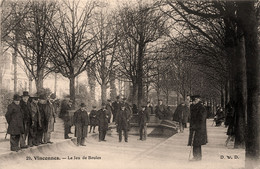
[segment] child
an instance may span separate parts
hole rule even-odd
[[[95,133],[95,127],[98,125],[99,121],[97,117],[97,113],[96,106],[91,106],[93,107],[93,111],[92,109],[89,116],[90,118],[90,129],[89,133],[91,133],[91,130],[93,126],[93,133]]]

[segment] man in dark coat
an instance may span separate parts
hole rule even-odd
[[[10,147],[11,151],[16,151],[16,152],[20,150],[19,143],[20,135],[25,133],[24,132],[23,115],[23,114],[21,110],[20,103],[21,98],[20,97],[18,94],[15,94],[13,98],[13,102],[9,105],[8,106],[6,115],[5,115],[8,125],[7,133],[10,134]]]
[[[87,137],[88,129],[89,119],[88,114],[86,110],[86,106],[85,103],[81,103],[80,105],[80,109],[75,112],[73,117],[74,121],[75,129],[75,137],[77,137],[77,146],[81,145],[82,146],[86,146],[85,143],[85,137]]]
[[[202,159],[202,156],[201,145],[205,145],[207,142],[207,134],[206,123],[207,113],[205,108],[200,100],[200,96],[198,95],[196,95],[195,97],[194,95],[195,103],[193,106],[191,106],[190,132],[189,137],[188,146],[193,146],[193,161],[197,161]]]
[[[51,99],[50,95],[45,102],[45,109],[46,125],[47,123],[46,130],[44,132],[44,142],[45,144],[48,143],[52,144],[53,142],[49,139],[51,139],[51,133],[54,132],[55,115],[55,109],[52,103],[54,99],[53,100],[53,95]]]
[[[26,91],[24,91],[22,97],[21,102],[20,100],[20,105],[23,115],[23,121],[25,133],[20,136],[20,146],[23,150],[23,148],[28,148],[28,144],[27,146],[26,141],[28,141],[27,137],[28,137],[30,122],[30,105],[28,101],[29,97],[30,97],[28,92]]]
[[[113,113],[113,121],[111,122],[115,122],[117,114],[120,110],[121,108],[120,96],[117,96],[116,99],[117,100],[112,103],[113,110],[112,115]]]
[[[179,123],[179,128],[181,133],[183,133],[185,124],[187,123],[189,114],[189,110],[188,106],[184,103],[180,103],[182,104],[178,105],[174,113],[175,113]]]
[[[90,130],[89,132],[90,134],[93,127],[93,133],[95,133],[95,127],[99,125],[99,119],[98,121],[96,106],[92,106],[93,109],[91,111],[89,115],[90,123]]]
[[[109,113],[107,109],[106,108],[106,104],[104,103],[102,103],[102,108],[98,111],[97,115],[98,113],[99,127],[99,142],[102,141],[106,141],[105,139],[106,133],[108,129]]]
[[[40,125],[42,126],[38,125],[37,128],[37,144],[44,144],[44,140],[43,142],[44,137],[43,136],[45,131],[46,133],[48,126],[48,122],[46,118],[46,104],[47,96],[45,94],[41,94],[39,97],[39,101],[38,104],[40,120],[39,124],[42,124]]]
[[[68,102],[64,100],[62,103],[60,112],[60,116],[59,117],[63,120],[64,124],[64,138],[67,139],[71,139],[68,134],[70,133],[71,123],[71,118],[69,112],[70,109],[71,111],[72,104],[72,100],[69,100]]]
[[[124,97],[122,100],[122,103],[120,104],[125,105],[126,110],[130,113],[130,120],[132,117],[132,113],[133,115],[132,108],[127,102],[127,98]],[[130,131],[131,125],[130,126],[130,121],[128,121],[128,131]]]
[[[126,105],[122,104],[121,107],[121,109],[118,113],[116,119],[116,124],[118,129],[119,137],[119,142],[123,141],[122,140],[122,131],[123,129],[124,133],[125,142],[128,142],[128,124],[131,118],[131,116],[130,112],[126,109]]]
[[[41,117],[39,113],[38,100],[38,96],[33,96],[32,98],[32,102],[30,104],[30,109],[31,109],[30,113],[30,117],[31,121],[30,130],[28,138],[28,144],[30,147],[34,146],[38,146],[39,144],[37,142],[37,126],[41,127],[41,119],[40,119]]]
[[[150,118],[150,115],[148,110],[147,109],[149,108],[145,106],[147,105],[142,105],[142,109],[138,112],[138,118],[139,128],[140,140],[144,141],[145,139],[146,141],[147,133],[147,126],[149,122]]]

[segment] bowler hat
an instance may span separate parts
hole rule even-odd
[[[13,99],[15,101],[20,101],[21,99],[21,98],[18,94],[14,94]]]
[[[120,96],[117,96],[116,99],[120,99]]]
[[[111,102],[111,100],[109,99],[106,100],[109,102]]]
[[[85,103],[81,103],[80,106],[81,107],[86,107],[86,104]]]
[[[23,91],[23,93],[22,97],[26,96],[30,97],[29,92],[27,91]]]

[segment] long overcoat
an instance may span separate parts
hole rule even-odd
[[[47,102],[45,106],[45,115],[47,123],[47,128],[46,126],[47,132],[53,132],[54,130],[55,113],[55,109],[52,103],[48,101]]]
[[[39,118],[40,120],[39,124],[41,124],[41,126],[38,126],[38,130],[44,130],[42,131],[47,132],[48,126],[48,122],[47,120],[45,110],[46,112],[46,104],[38,103],[39,112],[38,113],[40,114],[37,114],[41,117]]]
[[[91,110],[90,115],[89,113],[90,125],[93,126],[98,126],[99,124],[98,115],[97,117],[98,113],[97,110]]]
[[[208,142],[207,138],[207,134],[206,123],[207,113],[205,108],[201,102],[198,103],[192,106],[190,110],[191,112],[190,130],[188,144],[189,146],[192,145],[192,138],[194,138],[193,141],[193,145],[195,146],[204,145]]]
[[[20,105],[16,105],[14,102],[9,105],[8,106],[6,115],[5,115],[8,125],[7,133],[10,134],[15,135],[19,135],[24,133],[23,116]]]
[[[20,104],[21,110],[23,114],[23,122],[26,123],[30,123],[31,119],[30,118],[30,104],[28,101],[27,103],[22,100],[21,99]]]
[[[74,117],[75,133],[75,137],[86,137],[88,132],[88,130],[89,118],[87,112],[80,109],[78,110],[74,113],[73,119]]]
[[[99,131],[104,131],[108,130],[109,116],[109,111],[105,109],[103,110],[104,109],[100,109],[97,114],[98,114],[99,126]]]
[[[36,136],[36,132],[33,131],[37,131],[37,127],[39,126],[40,127],[42,126],[41,121],[41,116],[39,114],[39,109],[38,104],[32,101],[30,104],[30,116],[31,122],[30,131],[31,135],[35,137]]]
[[[175,115],[176,113],[177,120],[178,122],[183,123],[187,123],[189,115],[189,110],[188,106],[184,104],[179,104],[181,105],[178,105],[174,113]]]
[[[129,112],[126,108],[125,110],[120,110],[117,115],[116,118],[116,123],[118,124],[117,128],[118,126],[118,130],[128,130],[128,128],[129,122],[131,118],[131,115],[130,110]]]

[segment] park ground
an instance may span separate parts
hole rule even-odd
[[[55,131],[52,135],[52,140],[54,144],[43,145],[26,149],[19,152],[10,152],[9,141],[9,134],[5,140],[5,132],[6,126],[3,118],[0,118],[0,169],[15,169],[19,168],[34,169],[46,169],[50,168],[61,169],[67,169],[96,168],[104,169],[108,168],[113,169],[117,168],[138,169],[158,169],[156,168],[171,169],[175,168],[178,169],[240,169],[244,168],[245,162],[245,153],[244,149],[233,149],[233,141],[227,147],[225,146],[226,134],[227,129],[224,126],[216,127],[212,124],[212,119],[208,119],[207,124],[208,140],[208,144],[202,147],[203,158],[202,161],[192,162],[188,160],[191,147],[187,146],[189,132],[187,128],[183,133],[178,133],[168,138],[162,137],[148,137],[146,141],[142,141],[138,140],[138,135],[129,134],[129,142],[118,142],[118,135],[114,129],[106,136],[106,142],[98,142],[98,132],[89,134],[86,140],[86,147],[75,145],[75,139],[69,140],[63,140],[63,128],[62,121],[58,118],[55,127]],[[60,160],[34,160],[38,157],[42,157],[55,158]],[[73,134],[69,135],[73,137]]]

